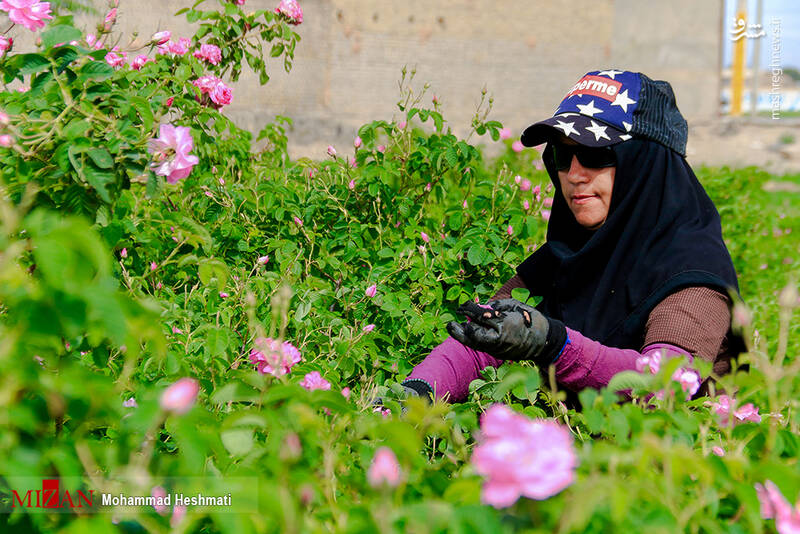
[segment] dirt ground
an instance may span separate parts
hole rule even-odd
[[[713,121],[690,123],[689,138],[687,149],[687,158],[692,165],[727,166],[734,168],[757,166],[779,176],[800,173],[800,118],[772,119],[733,119],[726,117]]]

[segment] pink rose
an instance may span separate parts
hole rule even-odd
[[[523,202],[523,207],[525,210],[529,210],[530,206],[529,202],[526,198]]]
[[[302,227],[303,225],[303,221],[299,218],[296,216],[294,216],[293,219],[295,223],[298,227]]]
[[[123,248],[120,253],[120,257],[123,258],[127,258],[128,255],[127,250],[126,248]]]
[[[293,345],[286,340],[280,345],[278,341],[271,338],[257,338],[254,342],[254,347],[250,353],[250,361],[257,366],[258,372],[262,374],[271,374],[276,377],[284,375],[289,373],[292,366],[303,360],[300,351]]]
[[[500,140],[504,140],[510,138],[512,134],[510,129],[508,128],[501,128],[499,131],[499,138]]]
[[[161,515],[165,515],[168,510],[168,506],[162,501],[167,497],[167,493],[165,489],[161,486],[157,486],[152,488],[151,492],[151,496],[155,498],[156,500],[153,505],[155,511]]]
[[[8,148],[9,147],[13,144],[13,139],[11,135],[7,134],[2,134],[4,135],[0,135],[0,146]]]
[[[199,157],[189,154],[193,148],[193,141],[189,127],[173,126],[169,124],[161,124],[159,131],[159,137],[150,140],[148,150],[154,157],[153,167],[157,175],[165,176],[168,183],[173,184],[189,175],[194,165],[199,164]]]
[[[520,190],[522,191],[526,191],[530,190],[532,185],[530,180],[528,179],[523,179],[520,184]]]
[[[50,20],[54,17],[50,16],[51,10],[49,2],[39,2],[36,0],[2,0],[0,3],[0,10],[6,11],[11,21],[25,27],[32,32],[45,26],[45,20]]]
[[[513,229],[512,225],[508,225],[507,229],[507,233],[509,236],[513,235]]]
[[[800,530],[800,502],[793,507],[783,495],[778,487],[771,481],[767,480],[764,485],[756,483],[755,487],[760,506],[761,515],[763,519],[775,519],[775,528],[779,534],[797,534]]]
[[[407,123],[405,120],[401,120],[398,124],[398,128],[401,129],[405,129],[407,125]]]
[[[380,447],[376,452],[372,462],[367,472],[367,480],[371,486],[377,488],[385,485],[389,487],[396,487],[400,482],[401,476],[399,463],[393,451],[387,447]]]
[[[677,368],[671,378],[680,383],[682,391],[686,393],[686,400],[690,399],[699,389],[701,381],[699,373],[692,369]]]
[[[162,45],[168,42],[171,38],[171,32],[167,30],[154,33],[151,38],[151,43],[158,45]]]
[[[132,68],[135,70],[140,70],[142,66],[144,66],[147,62],[154,61],[147,56],[142,54],[138,54],[132,62]]]
[[[336,152],[335,148],[331,145],[330,144],[327,148],[327,154],[332,157],[336,157]]]
[[[360,148],[362,145],[362,139],[358,136],[356,136],[354,142],[354,147],[356,148]]]
[[[373,324],[369,324],[365,326],[364,326],[362,330],[364,333],[368,333],[372,331],[375,327],[375,325]]]
[[[727,426],[731,420],[730,418],[731,406],[731,398],[727,395],[718,395],[716,401],[708,403],[711,407],[712,412],[719,416],[720,425]],[[761,417],[758,413],[758,408],[749,402],[733,412],[733,424],[743,421],[755,422],[757,423],[761,421]]]
[[[386,149],[387,148],[383,145],[378,145],[376,148],[377,151],[381,153],[384,153]]]
[[[257,259],[257,263],[264,265],[266,265],[267,264],[269,260],[269,256],[267,255],[260,257]]]
[[[134,397],[132,397],[122,402],[123,406],[124,407],[128,407],[133,408],[138,407],[138,405]]]
[[[424,232],[420,232],[421,237],[422,239],[425,243],[429,243],[429,236]]]
[[[104,20],[104,26],[106,30],[110,29],[116,19],[117,15],[117,8],[115,7],[110,10],[107,14]]]
[[[161,408],[166,411],[178,414],[186,413],[195,403],[199,390],[199,385],[196,380],[189,378],[181,378],[166,389],[162,395],[160,401]]]
[[[541,190],[541,186],[537,184],[537,185],[533,187],[532,191],[532,195],[539,195]]]
[[[366,289],[365,294],[368,298],[372,298],[376,295],[376,291],[377,287],[375,283]]]
[[[310,391],[317,390],[331,390],[331,384],[323,378],[317,370],[306,374],[300,384],[304,388]]]
[[[221,60],[221,51],[219,47],[215,45],[211,44],[202,44],[199,49],[200,50],[194,52],[194,57],[205,60],[214,65],[218,65]]]
[[[181,38],[176,42],[171,41],[165,44],[168,52],[180,56],[184,55],[188,52],[191,42],[188,38]]]
[[[553,203],[553,199],[552,197],[548,197],[544,199],[543,204],[546,207],[552,207]]]
[[[125,65],[126,57],[126,53],[124,52],[120,55],[113,51],[106,54],[105,59],[106,63],[114,68],[118,68]]]
[[[545,221],[549,221],[551,214],[550,210],[542,210],[541,213],[542,217]]]
[[[520,142],[522,141],[517,140],[512,143],[512,150],[517,153],[521,152],[524,148],[524,145]]]
[[[486,478],[481,494],[482,502],[498,508],[508,507],[518,500],[520,496],[541,500],[557,494],[573,482],[577,458],[573,447],[571,434],[566,428],[552,421],[530,419],[513,411],[505,405],[495,404],[481,416],[481,432],[472,456],[472,463],[476,471]]]
[[[289,24],[298,25],[303,22],[303,14],[302,10],[295,0],[281,0],[278,6],[275,10],[275,13],[281,14],[289,19]]]
[[[4,56],[6,52],[12,48],[13,44],[13,38],[7,37],[0,35],[0,59]]]

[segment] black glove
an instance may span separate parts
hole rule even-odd
[[[514,299],[503,299],[487,303],[492,309],[481,307],[477,303],[470,301],[460,306],[457,311],[470,318],[471,322],[464,323],[450,322],[446,327],[451,336],[463,344],[477,350],[485,352],[499,359],[516,361],[530,360],[541,367],[548,366],[557,357],[565,343],[567,335],[565,325],[560,321],[548,318],[535,309]]]

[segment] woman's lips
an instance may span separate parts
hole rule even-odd
[[[584,204],[597,196],[595,195],[575,195],[571,197],[574,204]]]

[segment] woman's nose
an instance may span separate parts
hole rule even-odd
[[[569,181],[574,182],[580,182],[588,180],[589,176],[587,172],[585,167],[581,165],[577,158],[577,156],[573,154],[571,163],[568,172],[567,177]]]

